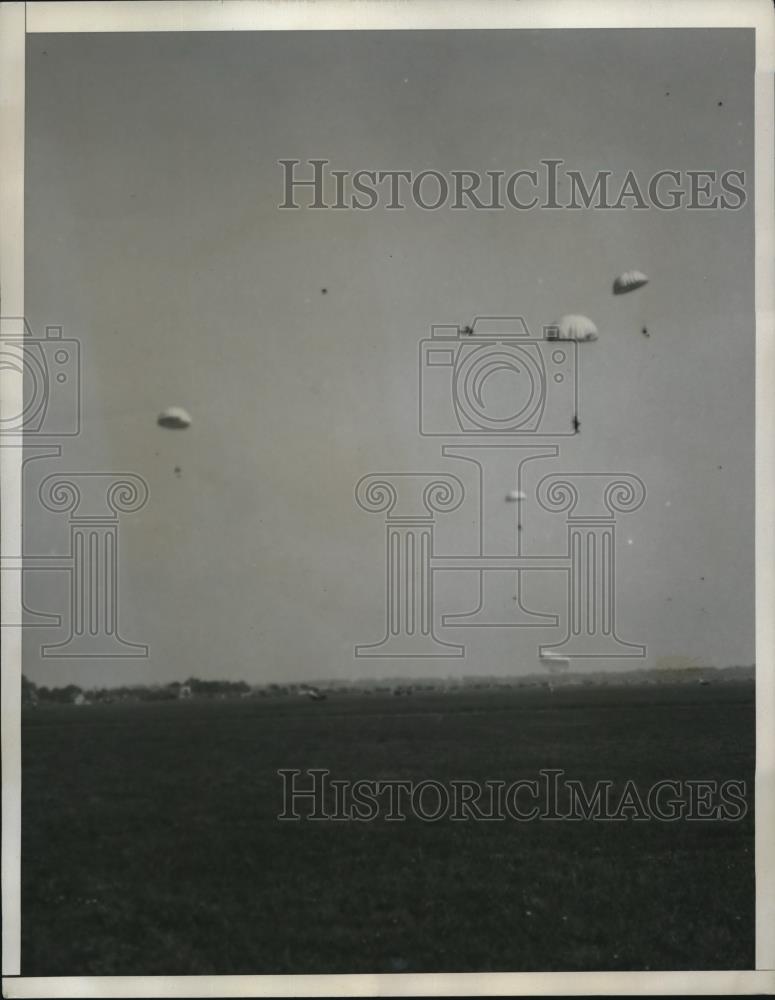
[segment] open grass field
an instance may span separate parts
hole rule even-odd
[[[410,698],[335,696],[318,703],[280,698],[70,707],[41,706],[24,714],[22,974],[135,974],[492,971],[619,969],[721,969],[753,967],[754,952],[754,687],[750,682],[709,686],[568,688],[416,695]],[[740,779],[748,784],[749,814],[738,822],[452,822],[278,822],[282,801],[278,768],[329,768],[335,778],[517,779],[554,766],[583,781],[633,779],[643,790],[660,779]]]

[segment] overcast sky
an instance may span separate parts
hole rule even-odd
[[[435,323],[469,323],[475,315],[523,315],[533,333],[565,312],[592,316],[601,339],[581,349],[581,433],[562,442],[559,459],[535,463],[537,476],[569,469],[636,473],[648,487],[647,503],[618,524],[617,627],[622,639],[647,645],[647,663],[672,654],[720,666],[754,659],[754,524],[753,31],[629,31],[144,34],[28,36],[26,312],[35,331],[56,323],[83,345],[83,430],[59,459],[30,466],[26,545],[31,554],[68,551],[68,518],[39,510],[34,489],[41,475],[56,471],[130,471],[146,479],[151,496],[144,510],[121,519],[120,627],[125,639],[149,645],[148,660],[41,660],[37,647],[64,633],[28,630],[24,672],[40,683],[112,684],[174,680],[193,675],[262,681],[386,675],[520,674],[537,670],[536,645],[561,639],[563,629],[449,629],[443,638],[468,646],[465,660],[355,660],[352,647],[384,635],[384,522],[354,505],[353,485],[369,471],[446,471],[459,475],[469,492],[462,508],[438,521],[437,552],[474,552],[478,513],[470,466],[440,455],[443,441],[418,435],[418,343]],[[278,159],[325,157],[338,169],[533,170],[554,156],[591,177],[597,168],[647,179],[659,169],[745,170],[749,202],[741,211],[278,211],[283,181]],[[476,607],[476,578],[438,573],[437,615]],[[67,575],[39,572],[27,590],[34,608],[68,613]],[[563,515],[538,521],[524,546],[535,553],[563,552],[567,541]],[[524,586],[537,611],[564,608],[564,574],[542,574]],[[630,296],[611,295],[613,276],[630,267],[648,272],[651,284]],[[156,427],[157,413],[170,403],[187,407],[192,428],[177,433]],[[513,607],[514,579],[503,573],[503,608]]]

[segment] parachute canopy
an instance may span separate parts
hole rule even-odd
[[[522,501],[526,499],[526,494],[521,491],[512,490],[507,493],[506,498],[507,502],[517,502]]]
[[[172,406],[164,410],[157,418],[157,422],[160,426],[171,429],[184,429],[190,426],[191,422],[191,418],[187,411],[180,407]]]
[[[614,280],[613,287],[613,293],[616,295],[625,294],[633,291],[647,284],[649,280],[645,274],[637,270],[630,270],[622,273]]]
[[[574,314],[564,315],[560,320],[549,327],[549,339],[573,340],[582,342],[587,341],[594,341],[598,339],[598,330],[593,321],[586,316]]]
[[[540,651],[539,658],[543,666],[547,667],[551,672],[562,671],[569,669],[570,665],[570,659],[554,652],[551,650]]]

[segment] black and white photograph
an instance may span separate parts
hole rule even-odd
[[[773,352],[772,9],[770,4],[425,3],[2,3],[0,324],[3,641],[3,991],[6,996],[468,995],[774,992],[775,988],[775,789]]]

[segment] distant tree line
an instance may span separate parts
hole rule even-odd
[[[174,682],[164,685],[135,685],[110,688],[98,688],[86,689],[74,684],[57,687],[39,686],[23,675],[22,680],[22,703],[26,705],[36,705],[43,702],[59,704],[94,703],[110,703],[118,701],[162,701],[177,700],[184,696],[211,698],[242,696],[251,693],[251,688],[245,681],[205,680],[190,678],[184,682]]]
[[[22,703],[28,706],[46,702],[57,704],[87,704],[131,701],[142,702],[179,700],[188,698],[205,699],[242,698],[303,697],[313,700],[325,700],[328,695],[345,695],[406,696],[431,692],[450,694],[466,691],[501,691],[517,688],[533,688],[555,686],[594,686],[677,683],[710,683],[754,678],[754,666],[700,667],[691,662],[682,669],[677,669],[673,660],[661,660],[656,669],[638,669],[625,672],[578,672],[548,679],[545,674],[532,674],[510,677],[483,676],[411,681],[399,679],[347,682],[327,681],[316,684],[289,682],[251,686],[244,681],[204,680],[195,677],[162,685],[136,685],[107,688],[84,689],[74,684],[58,687],[38,686],[26,677],[22,677]]]

